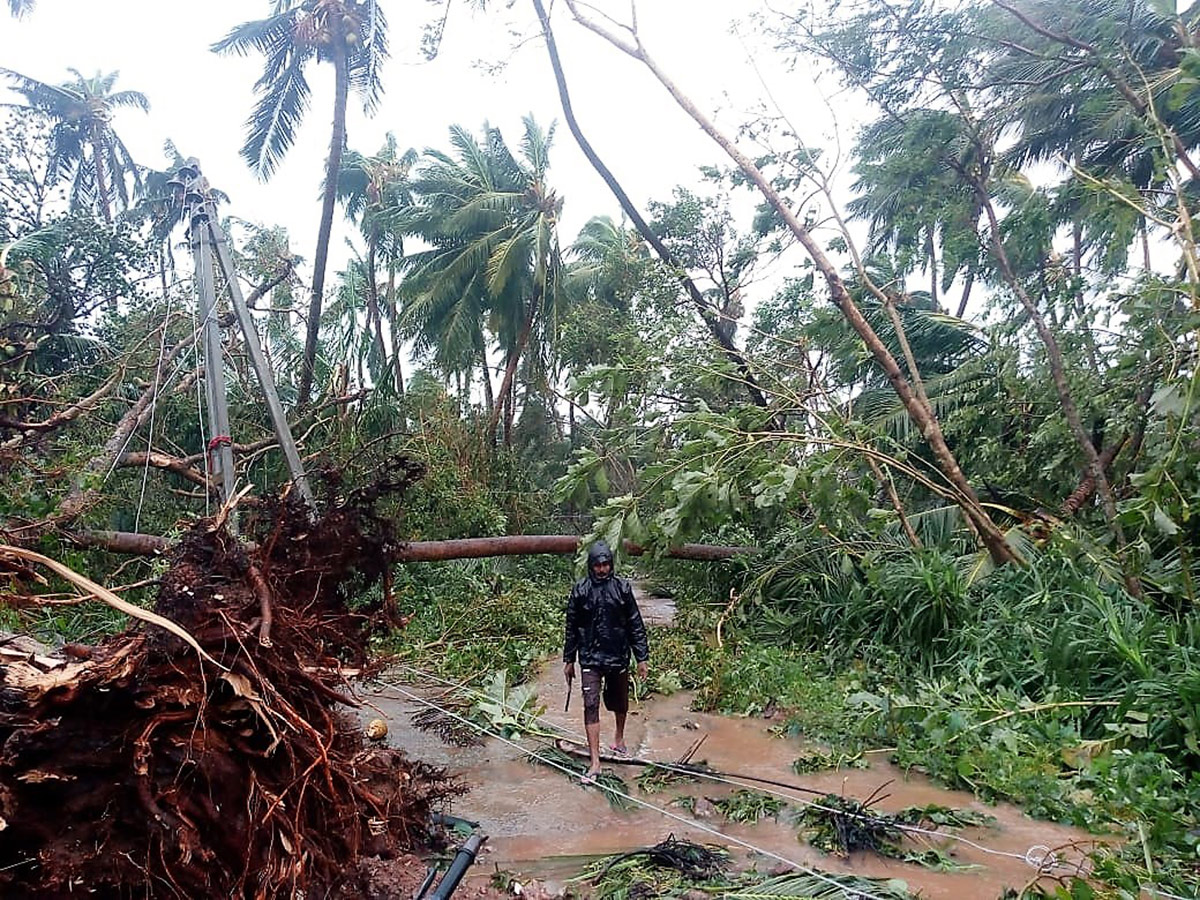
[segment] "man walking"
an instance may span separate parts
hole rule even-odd
[[[590,768],[582,778],[585,784],[594,784],[599,772],[600,716],[599,707],[602,696],[606,708],[615,715],[615,734],[611,750],[619,754],[626,754],[624,730],[628,709],[630,652],[636,660],[638,678],[646,679],[649,653],[646,630],[629,581],[615,576],[613,570],[613,554],[605,542],[597,541],[589,550],[587,563],[588,575],[573,586],[567,605],[564,646],[564,674],[569,684],[574,677],[576,655],[580,664],[585,728],[590,754]]]

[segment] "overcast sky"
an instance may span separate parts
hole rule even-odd
[[[184,154],[197,156],[211,182],[231,196],[227,213],[250,221],[288,227],[294,251],[311,261],[319,212],[318,197],[331,120],[332,70],[327,64],[310,68],[313,102],[294,147],[269,183],[257,183],[238,153],[262,58],[217,57],[208,47],[238,23],[268,14],[268,0],[39,0],[33,15],[21,21],[0,16],[0,65],[47,82],[66,80],[70,66],[85,74],[120,70],[119,88],[142,90],[151,100],[151,114],[123,110],[114,124],[139,162],[156,167],[165,165],[161,144],[170,137]],[[448,126],[457,123],[477,131],[485,120],[500,127],[514,148],[521,133],[521,116],[531,112],[540,123],[560,122],[551,157],[551,180],[565,200],[563,239],[568,242],[588,218],[597,214],[621,215],[617,204],[577,148],[564,124],[544,45],[533,37],[535,21],[530,1],[492,2],[488,13],[475,13],[456,0],[438,60],[425,62],[418,51],[422,25],[437,9],[425,0],[383,0],[391,28],[392,58],[383,72],[385,93],[381,107],[370,120],[352,100],[348,129],[348,146],[369,154],[377,150],[390,129],[403,147],[447,147]],[[697,166],[725,162],[720,153],[640,66],[567,20],[564,7],[555,16],[556,34],[579,119],[591,142],[642,208],[648,198],[666,199],[675,184],[697,184]],[[731,133],[754,107],[772,97],[793,104],[787,112],[812,144],[830,145],[833,123],[823,99],[803,74],[787,73],[752,29],[730,27],[759,6],[759,0],[639,0],[639,26],[646,45],[678,83]],[[339,216],[334,242],[335,263],[345,258],[344,238],[351,233]],[[628,3],[610,4],[613,16],[625,14]],[[498,73],[480,62],[506,64]]]

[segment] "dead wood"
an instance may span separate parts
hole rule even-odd
[[[570,555],[578,552],[582,539],[574,535],[507,535],[503,536],[408,542],[397,545],[393,558],[394,562],[423,562],[533,554]],[[72,541],[83,546],[103,548],[111,552],[150,555],[157,555],[167,552],[171,546],[170,540],[158,536],[135,533],[96,530],[76,532],[69,535]],[[758,547],[696,544],[687,543],[668,548],[663,555],[670,558],[697,561],[717,561],[741,555],[756,555],[762,551]],[[652,551],[630,541],[623,541],[624,552],[631,556],[644,555]]]
[[[214,665],[173,634],[143,621],[86,653],[51,655],[35,645],[3,642],[0,654],[0,894],[6,898],[110,897],[141,898],[352,896],[363,857],[400,854],[423,838],[431,805],[460,790],[444,773],[409,760],[395,748],[368,748],[346,705],[354,703],[345,671],[372,671],[367,651],[374,611],[349,609],[348,600],[382,575],[398,546],[388,521],[375,508],[379,499],[400,492],[418,469],[402,459],[366,490],[351,491],[313,523],[299,503],[281,501],[255,512],[257,542],[251,550],[211,519],[199,523],[175,544],[153,611],[193,637]]]

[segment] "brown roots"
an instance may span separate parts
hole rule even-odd
[[[9,652],[0,656],[0,893],[8,897],[321,897],[351,885],[364,856],[396,856],[423,838],[431,805],[461,791],[443,772],[410,761],[398,750],[365,746],[360,727],[345,708],[355,705],[346,674],[368,669],[369,611],[353,611],[346,602],[383,576],[397,546],[388,523],[374,509],[381,496],[398,493],[418,470],[401,461],[369,490],[352,493],[313,523],[297,504],[282,502],[265,513],[251,553],[218,522],[202,521],[179,541],[154,610],[187,630],[223,669],[206,662],[181,639],[155,627],[136,628],[67,659]]]

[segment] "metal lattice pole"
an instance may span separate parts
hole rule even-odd
[[[221,473],[222,501],[227,500],[233,493],[233,462],[218,318],[216,312],[216,288],[214,276],[214,255],[230,293],[231,302],[269,411],[277,439],[284,454],[291,478],[298,492],[310,509],[315,507],[315,501],[277,391],[272,372],[263,352],[260,339],[237,280],[227,237],[217,221],[215,203],[195,160],[189,160],[178,172],[171,183],[182,193],[185,214],[188,219],[203,318],[206,379],[210,423],[213,433],[208,442],[212,471]]]
[[[208,229],[193,219],[190,232],[194,264],[194,274],[200,303],[205,375],[205,390],[210,434],[205,437],[210,471],[219,479],[221,499],[224,504],[234,493],[234,469],[219,321],[217,316],[211,241]]]

